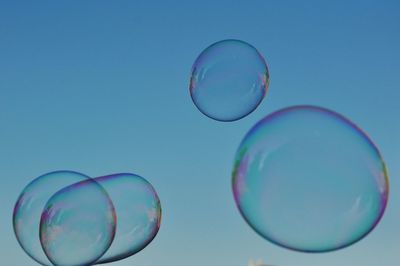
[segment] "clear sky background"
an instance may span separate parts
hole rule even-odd
[[[262,258],[265,262],[281,266],[397,266],[400,260],[400,102],[399,78],[400,64],[400,0],[279,1],[262,0],[146,1],[131,0],[111,1],[100,0],[14,1],[1,0],[0,8],[0,264],[9,266],[36,265],[19,247],[12,230],[12,209],[21,189],[34,178],[52,170],[70,169],[94,176],[120,172],[134,172],[147,178],[157,190],[162,202],[163,220],[159,235],[144,251],[126,260],[112,264],[116,266],[187,266],[244,266],[252,258]],[[317,255],[294,252],[274,246],[254,233],[243,220],[235,206],[231,190],[230,176],[235,152],[243,136],[254,123],[274,110],[294,104],[315,104],[340,112],[366,130],[382,152],[387,163],[391,180],[390,202],[383,220],[373,232],[359,243],[340,251]],[[271,81],[269,93],[257,110],[248,117],[234,123],[223,123],[211,120],[200,113],[190,99],[188,88],[190,70],[193,62],[201,51],[210,44],[226,38],[242,39],[257,47],[267,60],[270,70]]]

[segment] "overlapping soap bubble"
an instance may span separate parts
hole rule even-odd
[[[157,193],[150,183],[143,178],[135,174],[123,173],[91,178],[83,174],[71,171],[56,171],[38,177],[24,188],[15,205],[13,217],[14,232],[20,245],[29,256],[39,263],[46,266],[57,265],[73,266],[78,265],[91,265],[112,262],[123,259],[135,254],[147,246],[154,238],[159,230],[161,219],[161,206]]]

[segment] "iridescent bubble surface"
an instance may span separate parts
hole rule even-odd
[[[45,207],[42,214],[40,224],[40,240],[44,251],[51,262],[55,265],[75,266],[82,265],[91,265],[95,262],[105,253],[112,243],[115,234],[116,224],[115,210],[111,201],[105,190],[96,182],[96,181],[90,179],[69,186],[59,191],[50,198]]]
[[[242,118],[254,111],[261,102],[266,94],[269,84],[269,72],[265,60],[255,47],[243,41],[237,40],[224,40],[213,44],[204,50],[197,58],[192,68],[190,84],[190,92],[193,102],[202,113],[213,119],[221,121],[234,121]]]
[[[125,173],[98,177],[93,179],[85,175],[70,171],[58,171],[41,176],[30,183],[23,191],[17,201],[14,211],[14,227],[17,238],[24,250],[35,260],[43,265],[62,265],[67,266],[100,264],[124,259],[142,250],[154,239],[160,227],[161,217],[161,205],[156,191],[148,181],[138,175]]]
[[[159,230],[161,219],[161,205],[157,193],[150,183],[138,175],[125,173],[99,177],[95,179],[107,192],[110,196],[116,211],[117,223],[117,228],[114,240],[111,246],[108,250],[96,263],[105,263],[123,259],[132,255],[138,252],[147,246],[154,238]]]
[[[381,154],[367,135],[353,123],[341,115],[323,108],[308,106],[296,106],[283,109],[265,117],[250,130],[242,141],[236,154],[232,183],[235,201],[243,217],[256,232],[266,239],[278,245],[294,250],[306,252],[323,252],[336,250],[351,245],[366,236],[376,226],[383,215],[388,199],[389,185],[388,176]]]
[[[52,265],[43,251],[40,241],[39,236],[40,220],[42,212],[47,202],[54,193],[65,187],[78,182],[89,179],[89,177],[80,173],[69,171],[57,171],[45,174],[35,179],[24,188],[18,199],[14,208],[13,219],[13,223],[15,235],[20,245],[27,254],[36,261],[41,264],[50,266]]]

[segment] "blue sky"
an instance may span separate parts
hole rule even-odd
[[[159,234],[150,246],[134,257],[112,264],[118,266],[192,265],[246,265],[250,258],[262,258],[265,262],[281,266],[377,266],[396,266],[400,258],[398,250],[400,211],[400,123],[400,96],[398,79],[400,67],[400,2],[395,0],[333,1],[271,1],[267,0],[235,1],[140,1],[70,0],[66,1],[0,1],[0,212],[0,253],[4,266],[36,265],[19,247],[13,234],[11,220],[13,206],[21,190],[33,178],[52,170],[69,169],[96,176],[120,172],[132,172],[146,177],[158,191],[163,206],[163,220]],[[247,226],[234,205],[230,176],[235,151],[245,133],[257,121],[273,111],[294,104],[314,104],[330,108],[345,115],[367,131],[380,149],[387,163],[391,180],[391,191],[388,208],[382,221],[368,237],[353,246],[337,252],[315,255],[292,252],[275,246],[262,239]],[[188,88],[190,69],[198,54],[211,43],[228,38],[242,39],[254,45],[264,55],[269,66],[271,80],[269,93],[257,110],[248,117],[233,123],[223,123],[211,120],[200,113],[190,99]]]

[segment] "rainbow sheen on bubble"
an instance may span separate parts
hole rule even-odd
[[[48,201],[41,215],[40,228],[40,240],[44,251],[51,262],[55,265],[77,266],[80,265],[91,265],[99,259],[109,248],[114,238],[116,227],[116,217],[114,207],[106,191],[94,179],[90,179],[69,186],[62,189],[52,196]]]
[[[356,243],[370,233],[379,222],[383,215],[387,204],[389,189],[389,179],[383,159],[378,149],[367,135],[348,119],[337,113],[323,108],[311,106],[294,106],[277,111],[261,120],[246,134],[237,151],[232,177],[232,185],[235,201],[240,212],[249,225],[262,237],[282,247],[303,252],[325,252],[340,249]]]
[[[42,212],[49,198],[58,191],[69,185],[89,179],[89,177],[83,174],[71,171],[57,171],[45,174],[35,179],[24,188],[19,197],[15,205],[13,215],[13,224],[15,236],[23,250],[33,259],[42,265],[51,266],[52,264],[48,259],[43,250],[39,239],[40,217],[41,219]]]
[[[161,207],[159,198],[155,190],[149,182],[142,177],[134,174],[124,173],[105,176],[95,178],[96,181],[105,189],[112,199],[116,211],[116,215],[118,223],[114,240],[111,246],[103,256],[96,263],[107,263],[123,259],[133,255],[145,248],[155,237],[160,227],[161,219]]]
[[[269,85],[269,74],[266,62],[257,49],[248,43],[240,40],[223,40],[211,45],[200,54],[193,65],[190,82],[190,94],[195,105],[202,113],[211,118],[220,121],[233,121],[238,120],[246,116],[256,109],[265,96]]]
[[[57,171],[40,176],[26,186],[18,199],[14,209],[13,219],[15,234],[21,246],[29,256],[42,265],[58,265],[69,266],[102,264],[124,259],[137,253],[146,247],[155,237],[159,231],[161,220],[161,204],[155,189],[146,179],[137,175],[127,173],[115,174],[94,178],[72,171]]]

